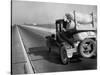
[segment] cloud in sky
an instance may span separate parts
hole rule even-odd
[[[41,2],[37,2],[31,1],[33,2],[28,1],[30,2],[26,1],[13,1],[12,4],[12,24],[18,24],[31,23],[46,24],[50,23],[54,23],[56,19],[63,18],[64,14],[68,12],[73,12],[71,11],[75,10],[79,12],[86,13],[91,13],[93,11],[96,16],[97,14],[97,6],[87,5],[78,5],[74,4],[54,3]]]

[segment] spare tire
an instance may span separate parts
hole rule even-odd
[[[94,40],[90,39],[86,39],[82,41],[79,46],[79,52],[82,57],[89,58],[91,57],[95,54],[96,50],[96,44]]]

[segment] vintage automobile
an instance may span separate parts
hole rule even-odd
[[[58,50],[62,64],[68,64],[68,63],[70,59],[71,58],[72,58],[74,54],[76,54],[80,55],[85,58],[90,58],[94,56],[95,54],[96,56],[96,47],[97,49],[96,42],[96,30],[94,22],[93,13],[92,14],[88,14],[88,16],[86,15],[87,18],[89,16],[90,19],[81,19],[85,21],[84,22],[83,24],[80,19],[82,18],[79,17],[78,19],[77,14],[74,10],[73,15],[73,19],[70,20],[72,20],[72,24],[71,21],[68,25],[64,25],[67,26],[65,32],[63,29],[64,24],[68,24],[64,22],[64,19],[62,19],[56,20],[56,24],[55,22],[56,28],[56,34],[51,34],[50,36],[46,36],[46,43],[50,53],[53,45],[54,47],[54,43],[58,48]],[[67,15],[66,17],[68,17]],[[85,17],[84,15],[83,17]]]

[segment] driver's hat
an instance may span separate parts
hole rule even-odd
[[[73,20],[71,19],[73,19],[71,14],[70,13],[66,13],[65,15],[67,19]]]

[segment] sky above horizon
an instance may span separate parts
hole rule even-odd
[[[12,24],[25,24],[23,23],[30,24],[34,23],[41,24],[50,24],[54,23],[56,19],[63,18],[64,14],[69,12],[73,12],[74,10],[80,12],[80,13],[84,13],[88,14],[92,12],[97,16],[97,6],[93,5],[81,5],[73,4],[61,3],[57,3],[41,2],[37,2],[31,1],[33,2],[27,1],[12,1]]]

